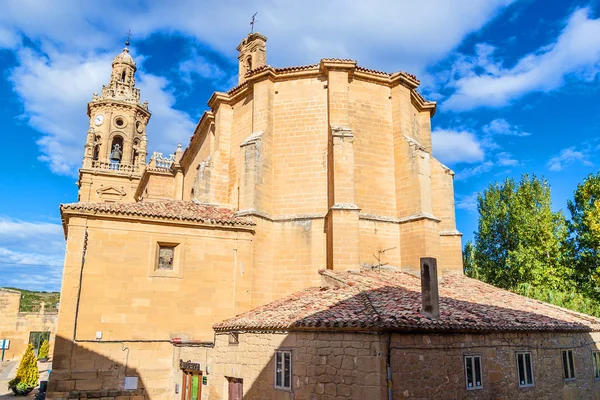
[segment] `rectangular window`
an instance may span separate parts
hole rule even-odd
[[[594,372],[594,376],[596,380],[600,379],[600,352],[596,351],[592,353],[593,357],[593,362]]]
[[[175,251],[175,246],[169,245],[159,245],[159,251],[158,256],[157,269],[162,270],[173,270],[174,255]]]
[[[275,358],[275,387],[278,388],[290,390],[291,388],[291,351],[276,351]]]
[[[44,340],[48,340],[49,341],[50,336],[50,332],[49,331],[47,332],[30,332],[29,341],[29,343],[33,345],[34,349],[34,353],[36,357],[38,356],[39,350]]]
[[[479,389],[483,387],[482,382],[482,373],[481,356],[465,356],[465,363],[466,386],[468,390]]]
[[[575,379],[574,363],[573,358],[573,351],[571,350],[563,350],[562,353],[563,368],[564,378],[566,380],[570,380]]]
[[[519,386],[521,387],[534,386],[533,378],[532,361],[531,357],[531,353],[527,352],[517,352],[517,362],[518,372]]]

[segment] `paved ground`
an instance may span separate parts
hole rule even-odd
[[[15,376],[18,365],[17,361],[7,361],[0,363],[0,399],[16,399],[12,392],[7,386],[8,382]]]

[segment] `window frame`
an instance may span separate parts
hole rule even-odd
[[[479,355],[465,355],[463,358],[463,362],[465,374],[465,384],[466,390],[476,390],[483,389],[483,372],[482,357]],[[476,381],[477,375],[475,359],[479,359],[479,369],[480,383],[478,386],[474,384],[476,384],[477,380]],[[472,374],[472,382],[473,386],[469,387],[468,364],[468,362],[471,366]]]
[[[151,239],[148,272],[149,277],[177,278],[182,279],[183,277],[183,269],[185,240],[180,242],[174,241],[169,237],[156,237]],[[173,269],[158,269],[160,247],[174,247],[173,260]]]
[[[535,381],[533,363],[532,353],[529,351],[516,351],[517,375],[518,382],[520,388],[526,388],[535,386]],[[520,377],[521,373],[520,369],[519,356],[522,356],[523,360],[523,365],[524,369],[523,374],[526,382],[522,385]],[[527,382],[527,373],[529,370],[531,377],[531,382]],[[527,354],[529,357],[529,365],[527,365],[526,358]]]
[[[600,380],[600,351],[596,350],[592,350],[592,361],[593,365],[594,379],[596,380]]]
[[[565,381],[574,381],[576,378],[576,373],[575,373],[573,349],[561,349],[561,359],[563,375]],[[569,377],[568,375],[564,372],[569,372]]]
[[[274,388],[280,390],[288,391],[292,391],[293,371],[293,357],[292,350],[280,349],[275,350],[274,359]],[[289,355],[289,386],[285,386],[285,354]],[[277,384],[278,372],[278,356],[281,355],[282,367],[280,372],[281,380],[281,384],[279,385]]]

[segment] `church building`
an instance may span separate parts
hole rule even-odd
[[[230,90],[213,94],[185,149],[180,146],[169,156],[153,152],[148,162],[146,129],[152,115],[135,84],[136,65],[127,48],[113,59],[110,81],[88,104],[89,125],[78,182],[79,202],[61,205],[66,251],[57,333],[47,398],[57,400],[78,398],[127,399],[276,399],[351,398],[355,399],[430,398],[435,393],[452,393],[455,398],[486,398],[502,392],[509,398],[535,398],[534,374],[556,367],[556,385],[569,395],[596,393],[594,340],[588,338],[600,326],[597,319],[525,299],[462,276],[461,234],[456,230],[452,171],[432,156],[431,121],[437,105],[418,94],[419,79],[406,72],[385,73],[360,66],[352,59],[323,59],[312,65],[275,68],[266,64],[266,36],[252,32],[239,44],[239,84]],[[543,365],[527,344],[554,348]],[[561,376],[562,348],[574,350],[566,354],[567,375]],[[552,332],[576,331],[578,336],[563,335],[552,340]],[[439,376],[433,365],[444,366],[449,376]]]

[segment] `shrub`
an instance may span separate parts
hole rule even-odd
[[[9,387],[15,386],[20,387],[34,387],[37,385],[39,377],[39,373],[37,365],[37,360],[34,353],[34,348],[32,344],[29,344],[22,358],[15,378],[8,383]]]
[[[38,357],[39,358],[48,358],[49,354],[49,345],[48,340],[44,340],[39,350]]]

